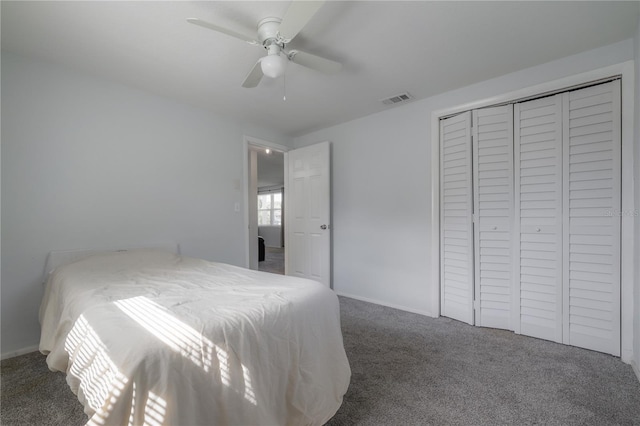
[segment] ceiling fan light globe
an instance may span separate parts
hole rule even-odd
[[[283,75],[286,65],[287,61],[284,57],[279,54],[269,55],[262,58],[261,62],[261,66],[263,74],[268,77],[273,78],[277,78]]]

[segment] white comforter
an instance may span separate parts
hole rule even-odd
[[[345,354],[340,327],[338,300],[332,291],[313,281],[274,275],[153,250],[137,250],[93,256],[56,269],[49,278],[40,312],[41,332],[40,351],[48,354],[47,361],[50,370],[67,372],[67,382],[83,404],[90,424],[181,425],[320,425],[332,417],[340,406],[350,380],[350,368]]]

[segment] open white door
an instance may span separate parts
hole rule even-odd
[[[330,265],[330,152],[329,142],[323,142],[311,146],[288,151],[286,163],[287,171],[287,187],[288,191],[286,207],[286,243],[287,251],[286,274],[316,280],[329,287],[331,274]]]

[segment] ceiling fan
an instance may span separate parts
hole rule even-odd
[[[284,74],[285,67],[289,61],[324,73],[330,74],[339,72],[342,67],[340,63],[321,57],[297,50],[286,51],[286,46],[305,26],[324,3],[324,1],[293,1],[282,18],[268,17],[261,20],[257,26],[257,39],[253,37],[195,18],[186,19],[189,23],[220,32],[239,39],[253,45],[264,47],[267,51],[267,55],[258,60],[246,77],[242,85],[246,88],[256,87],[264,76],[276,78]]]

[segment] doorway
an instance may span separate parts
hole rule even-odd
[[[257,197],[259,254],[258,255],[258,270],[284,275],[284,234],[285,230],[284,215],[284,153],[268,149],[257,149]]]
[[[326,141],[295,149],[250,137],[244,137],[245,167],[245,198],[246,202],[245,219],[248,225],[246,229],[246,264],[250,269],[259,270],[259,257],[260,241],[258,237],[258,151],[269,149],[283,154],[283,168],[284,176],[282,204],[284,208],[281,214],[286,217],[282,221],[287,229],[283,230],[284,238],[284,274],[315,280],[331,288],[331,225],[330,142]]]
[[[285,275],[285,261],[286,257],[284,208],[285,202],[285,154],[287,147],[254,138],[245,137],[247,180],[246,190],[247,220],[248,225],[247,236],[247,262],[250,269]]]

